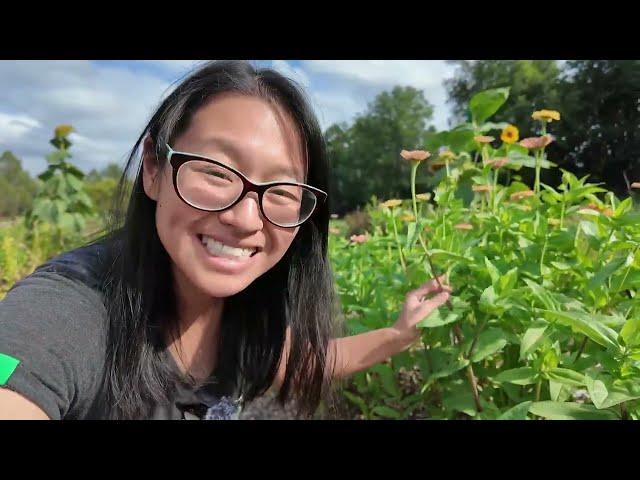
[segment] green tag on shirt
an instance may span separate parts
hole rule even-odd
[[[20,362],[20,361],[10,356],[0,353],[0,386],[4,385],[9,379],[13,373]]]

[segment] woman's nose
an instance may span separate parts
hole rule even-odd
[[[248,192],[238,203],[231,208],[224,211],[219,214],[220,221],[226,224],[231,225],[240,230],[251,232],[263,229],[263,220],[259,205],[259,198],[257,192]]]

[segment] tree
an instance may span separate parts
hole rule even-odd
[[[478,92],[498,87],[510,87],[510,98],[495,117],[495,122],[507,122],[517,125],[524,136],[534,135],[537,126],[531,118],[532,111],[543,109],[559,110],[560,95],[558,91],[558,83],[560,76],[560,69],[556,60],[480,60],[464,61],[451,61],[458,66],[454,77],[444,81],[448,96],[448,102],[452,105],[454,115],[453,124],[468,121],[467,108],[471,97]]]
[[[2,192],[0,199],[0,217],[12,217],[23,214],[31,208],[37,188],[37,183],[32,179],[27,171],[23,170],[21,160],[9,151],[5,151],[0,157],[0,192]]]
[[[590,174],[590,182],[603,182],[619,196],[629,195],[625,174],[629,182],[640,181],[640,60],[582,60],[567,62],[559,87],[561,98],[560,109],[563,116],[556,128],[558,135],[557,148],[559,156],[565,159],[566,168],[581,176]]]
[[[433,115],[433,107],[426,99],[422,91],[411,87],[396,87],[389,91],[382,92],[369,104],[365,113],[357,117],[350,126],[345,123],[330,126],[325,133],[332,170],[332,200],[333,210],[341,213],[364,205],[372,195],[385,198],[408,194],[407,180],[410,165],[399,156],[400,150],[423,148],[427,126]]]

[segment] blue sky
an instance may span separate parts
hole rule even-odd
[[[45,156],[51,148],[48,142],[56,125],[70,122],[78,131],[71,136],[73,161],[85,171],[106,166],[110,162],[122,163],[158,103],[171,89],[174,82],[189,72],[199,62],[189,60],[117,61],[0,61],[0,151],[11,150],[22,159],[24,167],[34,175],[46,169]],[[444,61],[308,60],[270,60],[253,62],[261,66],[270,66],[301,83],[308,93],[323,129],[336,122],[348,122],[364,110],[377,94],[396,85],[408,85],[421,89],[435,108],[433,124],[439,129],[445,129],[450,114],[442,81],[453,76],[453,67]]]

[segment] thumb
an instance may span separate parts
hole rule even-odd
[[[417,314],[426,316],[431,312],[437,308],[445,304],[450,296],[450,292],[445,290],[432,297],[428,300],[424,301],[417,310]]]

